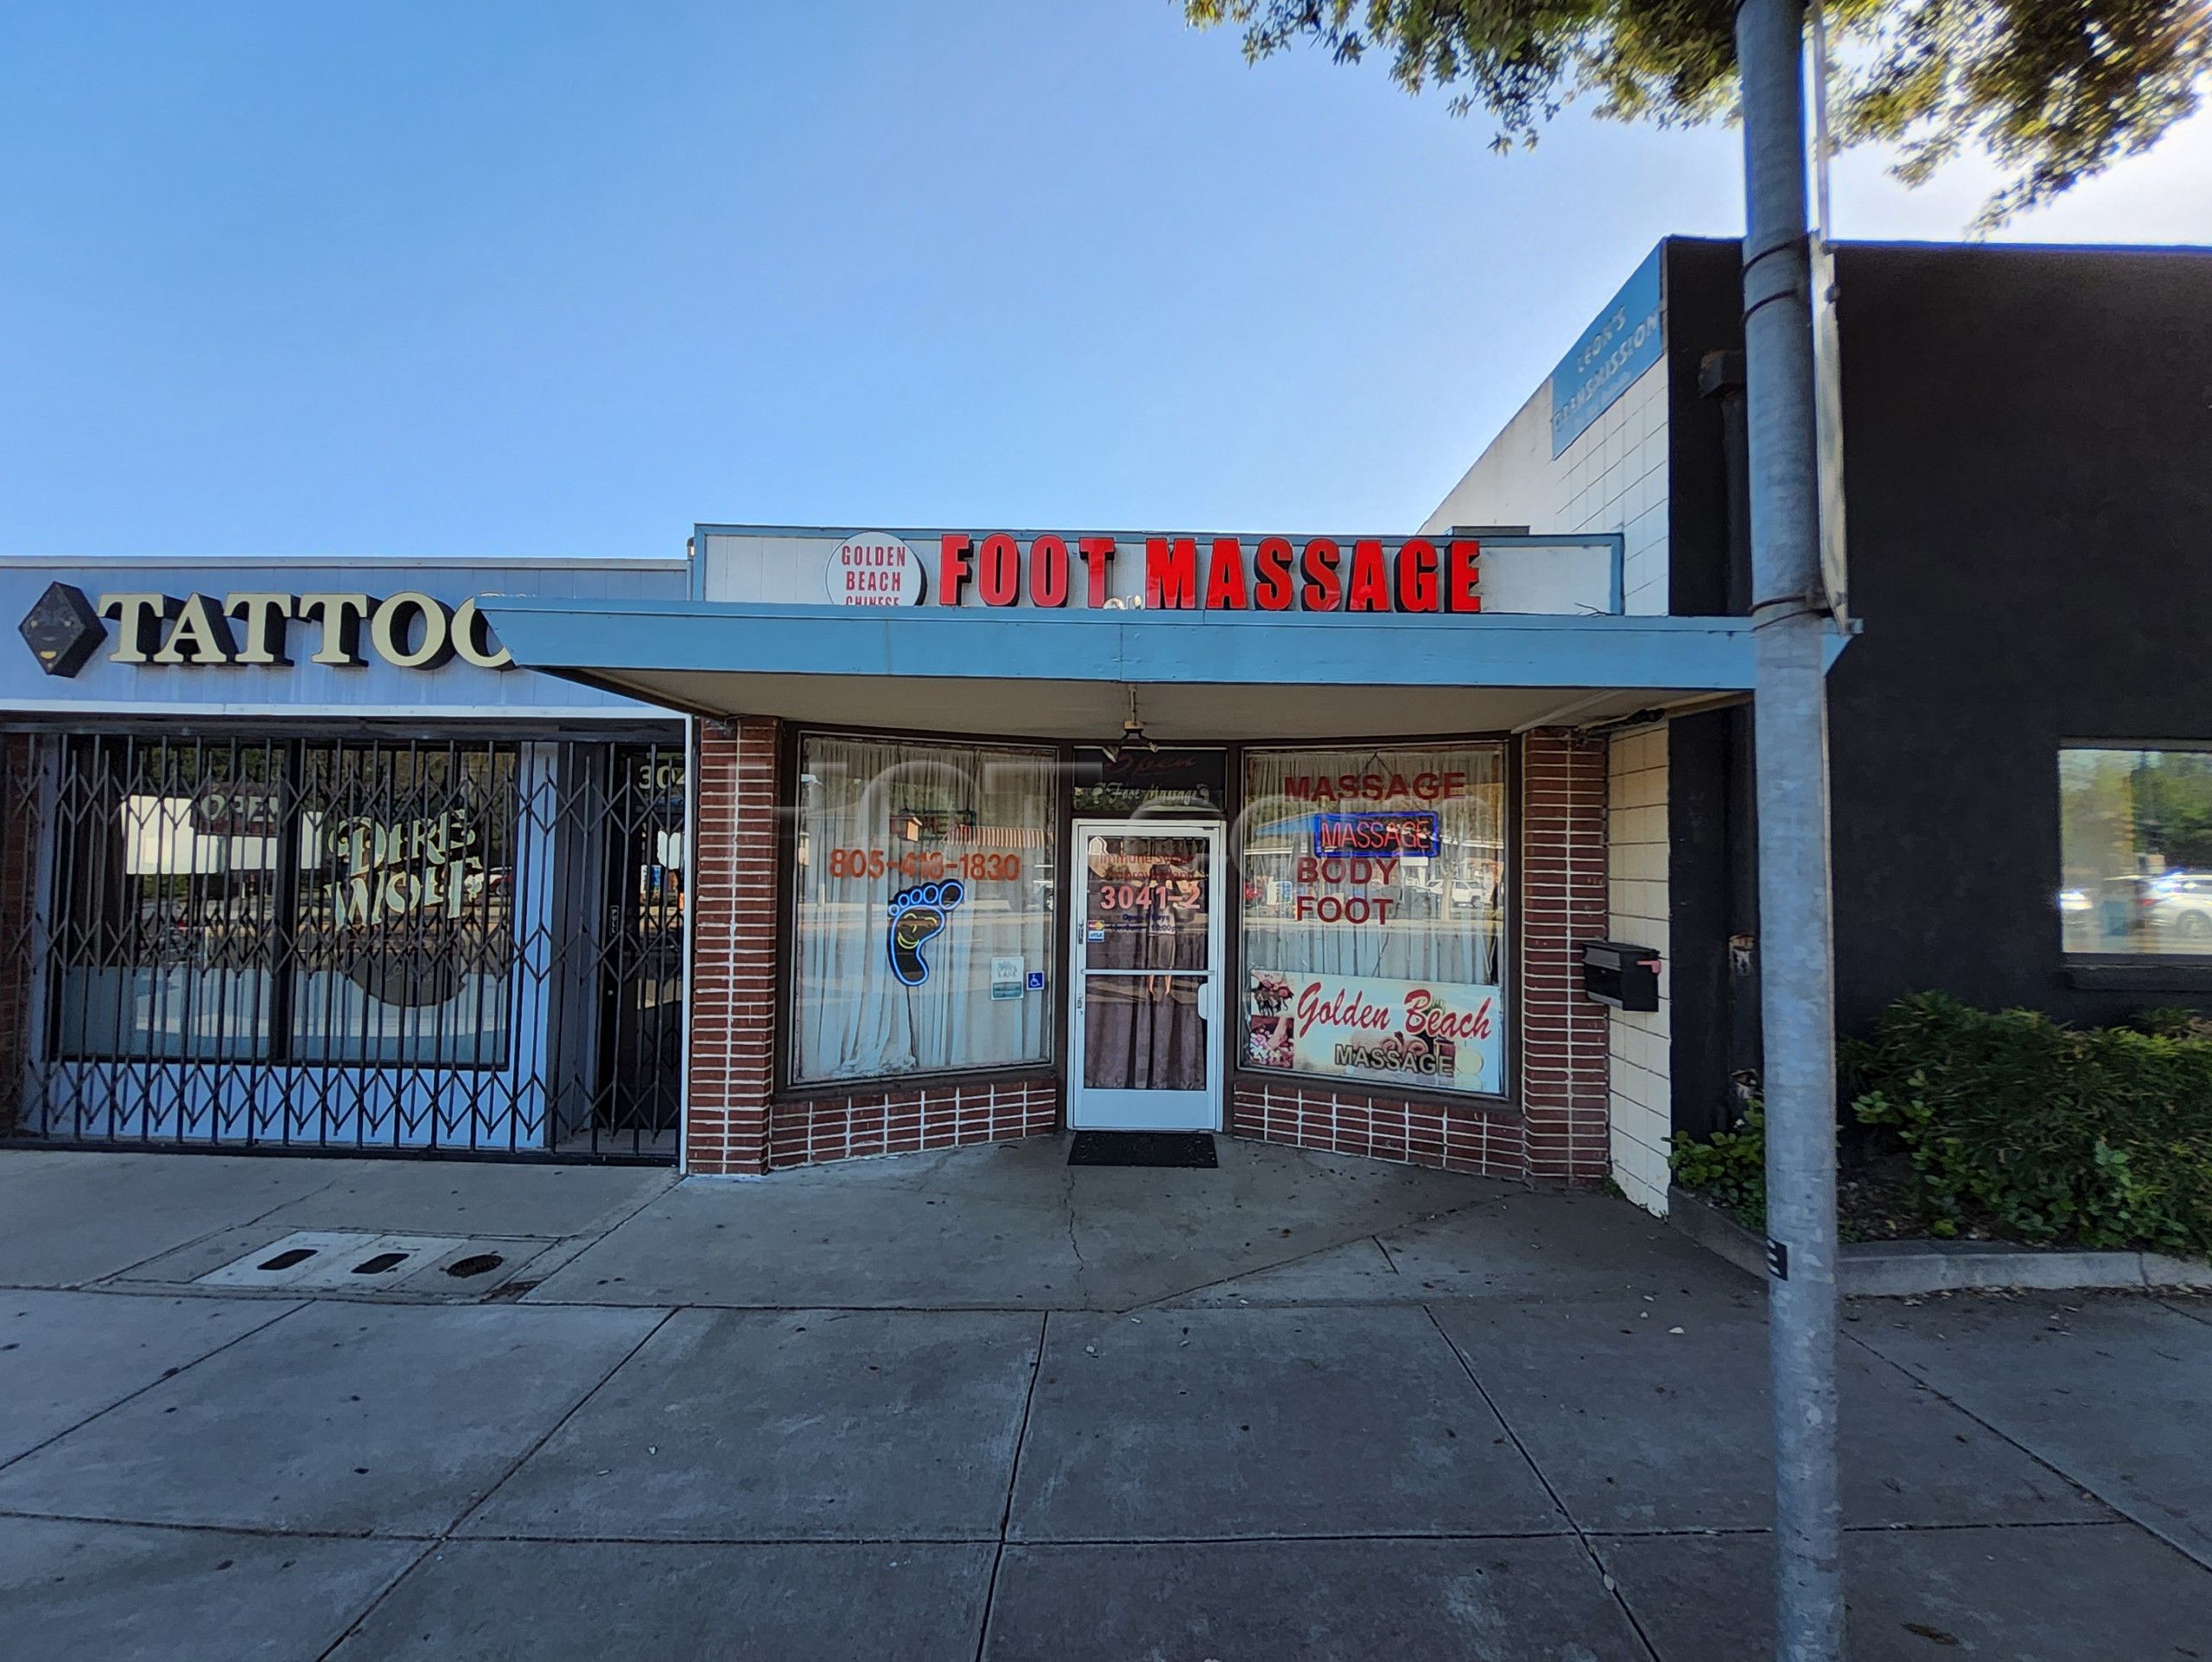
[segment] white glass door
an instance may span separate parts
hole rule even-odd
[[[1222,923],[1220,901],[1224,836],[1219,825],[1076,821],[1071,986],[1069,1124],[1078,1129],[1212,1130],[1221,1124]]]

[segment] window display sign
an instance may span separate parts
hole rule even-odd
[[[1426,858],[1435,856],[1440,851],[1440,818],[1434,811],[1322,813],[1313,816],[1313,844],[1317,856],[1383,854]]]
[[[1247,1060],[1250,1065],[1397,1085],[1492,1094],[1502,1092],[1503,1024],[1501,989],[1492,986],[1261,971],[1249,976]]]
[[[800,741],[788,1076],[796,1084],[1036,1065],[1050,1060],[1054,1025],[1046,1001],[1024,997],[1029,966],[1050,958],[1057,837],[1056,755],[1049,750],[808,733]]]
[[[893,971],[901,984],[914,988],[927,983],[931,966],[922,955],[922,946],[944,929],[948,918],[965,896],[963,886],[958,881],[919,885],[898,892],[889,902],[888,950]]]
[[[1382,750],[1247,751],[1242,844],[1245,1067],[1477,1096],[1505,1094],[1507,847],[1504,748],[1484,743]]]
[[[1218,748],[1150,750],[1128,747],[1110,752],[1103,747],[1077,747],[1072,762],[1076,813],[1119,817],[1183,810],[1218,814],[1226,801],[1226,755]]]
[[[1207,844],[1198,837],[1093,837],[1084,859],[1085,966],[1096,969],[1145,969],[1205,967],[1208,894]]]

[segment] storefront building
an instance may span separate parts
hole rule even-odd
[[[483,616],[480,595],[515,590],[593,602],[684,593],[683,563],[238,561],[207,566],[127,558],[65,564],[0,561],[0,595],[22,639],[0,662],[0,1134],[25,1143],[674,1159],[681,1093],[685,767],[681,717],[518,668]]]
[[[1732,1120],[1760,1077],[1758,933],[1749,697],[1749,567],[1738,245],[1669,238],[1643,262],[1411,539],[1005,532],[992,528],[698,529],[691,603],[611,632],[539,607],[504,617],[522,656],[702,716],[701,900],[691,1131],[696,1168],[731,1171],[1090,1123],[1216,1123],[1231,1133],[1522,1176],[1611,1177],[1640,1205],[1664,1212],[1670,1144]],[[1837,249],[1850,639],[1830,643],[1838,1019],[1847,1034],[1916,990],[2100,1022],[2150,1005],[2212,1005],[2212,659],[2202,648],[2212,570],[2196,552],[2212,500],[2201,367],[2212,344],[2212,257],[2203,251],[1847,245]],[[888,927],[903,894],[936,879],[927,815],[899,825],[854,781],[934,756],[965,746],[971,774],[1025,761],[1023,906],[984,867],[932,928],[957,952],[960,924],[989,917],[987,958],[898,998],[942,1000],[944,1038],[905,1041],[861,965],[825,946],[830,915]],[[1205,934],[1145,911],[1155,848],[1138,839],[1179,816],[1162,876],[1207,897]],[[1655,984],[1593,998],[1591,942],[1640,949]],[[1407,990],[1456,1016],[1491,998],[1487,1035],[1409,1031]],[[975,795],[943,805],[1014,847],[1010,810]],[[1454,585],[1454,545],[1471,544],[1480,611]],[[1042,768],[1056,752],[1064,781],[1048,805]],[[1147,742],[1112,745],[1130,719]]]
[[[0,1106],[17,1138],[670,1158],[718,1174],[1087,1128],[1197,1129],[1522,1179],[1612,1180],[1662,1212],[1671,1143],[1732,1119],[1761,1067],[1738,249],[1674,239],[1654,250],[1427,519],[1385,535],[947,526],[696,527],[686,561],[485,567],[0,564],[26,641],[0,677],[10,785],[0,821]],[[1830,642],[1838,1016],[1850,1033],[1899,995],[1929,988],[2085,1022],[2212,1000],[2212,567],[2195,553],[2212,506],[2201,367],[2212,347],[2212,257],[2201,251],[1845,246],[1838,251],[1852,634]]]
[[[1412,537],[906,528],[699,526],[693,540],[693,598],[585,608],[528,598],[491,602],[492,619],[523,662],[697,717],[687,1168],[725,1173],[1074,1129],[1204,1130],[1517,1178],[1599,1179],[1609,1169],[1610,1005],[1592,996],[1584,948],[1607,937],[1607,771],[1613,731],[1745,695],[1752,659],[1744,621],[1630,614],[1630,542],[1618,530],[1561,535],[1442,524]],[[1626,1002],[1646,1004],[1631,954]]]

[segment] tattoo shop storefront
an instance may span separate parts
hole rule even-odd
[[[682,1086],[686,772],[682,717],[518,667],[485,618],[481,595],[524,593],[570,605],[648,604],[685,594],[683,562],[99,561],[76,563],[0,560],[0,602],[22,634],[0,666],[0,1136],[20,1142],[674,1160]]]
[[[1517,1177],[1599,1177],[1608,1162],[1608,1008],[1586,991],[1583,948],[1606,933],[1606,731],[1659,710],[1739,697],[1751,678],[1751,642],[1744,620],[1623,615],[1619,537],[1454,534],[1432,538],[700,526],[693,541],[692,597],[582,607],[545,598],[486,602],[493,626],[525,665],[692,713],[697,718],[687,1168],[721,1173],[1074,1129],[1204,1130]],[[1601,990],[1637,999],[1650,976],[1633,963]]]

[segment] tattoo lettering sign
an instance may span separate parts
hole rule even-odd
[[[103,593],[92,602],[71,584],[52,583],[20,627],[48,674],[73,677],[104,645],[112,663],[147,666],[290,666],[302,651],[310,663],[340,668],[363,668],[374,658],[400,669],[433,671],[457,658],[480,669],[512,668],[512,654],[493,640],[474,597],[454,607],[425,593],[408,589],[380,597],[359,591],[194,593],[180,597],[157,591]]]

